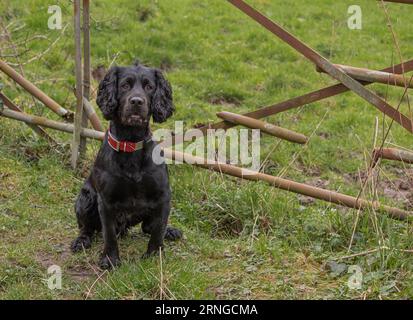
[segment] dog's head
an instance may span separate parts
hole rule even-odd
[[[174,109],[172,97],[172,90],[170,84],[164,77],[160,70],[147,67],[139,64],[128,67],[112,67],[101,82],[99,86],[96,102],[104,115],[105,119],[119,122],[123,125],[137,127],[147,125],[152,115],[155,122],[163,122],[172,115]]]

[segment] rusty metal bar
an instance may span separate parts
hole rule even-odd
[[[27,114],[28,113],[14,111],[7,108],[2,109],[4,110],[0,110],[0,115],[8,118],[24,122],[28,124],[36,125],[53,129],[69,133],[74,133],[74,125],[70,123],[67,123],[55,121],[42,117],[35,116]],[[105,133],[98,131],[92,129],[82,128],[80,134],[85,137],[94,139],[103,140]]]
[[[268,134],[288,141],[297,143],[301,144],[305,144],[309,139],[304,135],[272,124],[266,122],[241,115],[229,112],[224,111],[222,112],[218,112],[217,115],[220,118],[231,123],[238,124],[254,129],[258,129]]]
[[[404,163],[413,164],[413,153],[408,151],[403,150],[394,148],[376,148],[373,152],[373,158],[376,163],[379,158],[404,162]]]
[[[216,162],[211,163],[205,159],[165,148],[164,153],[166,158],[188,163],[202,168],[211,170],[244,179],[254,181],[264,181],[276,188],[308,196],[317,199],[357,209],[367,209],[372,208],[387,214],[391,217],[396,219],[403,220],[413,217],[412,213],[404,210],[383,205],[375,201],[373,202],[362,199],[358,199],[354,197],[308,185],[281,178],[262,173],[259,173],[224,163]]]
[[[74,123],[74,130],[73,134],[72,149],[71,164],[74,170],[77,166],[79,155],[80,140],[81,136],[80,134],[82,127],[83,96],[82,69],[81,37],[81,33],[80,0],[74,0],[74,22],[75,44],[75,63],[76,85],[76,109]]]
[[[57,142],[44,130],[40,127],[36,125],[28,123],[27,124],[35,133],[44,138],[50,143],[53,145],[57,145]],[[11,99],[10,99],[1,92],[0,93],[0,98],[8,108],[17,112],[23,112],[21,108],[14,104]]]
[[[38,88],[32,83],[26,79],[3,61],[0,58],[0,70],[2,71],[11,78],[33,96],[37,98],[40,101],[47,107],[60,116],[68,121],[71,121],[73,116],[72,113],[61,106],[55,101]]]
[[[357,80],[379,83],[396,86],[403,87],[413,88],[413,83],[408,81],[404,76],[396,74],[379,71],[368,69],[336,64],[335,66],[344,72],[348,75]],[[321,72],[325,73],[325,71],[318,67],[316,67],[317,72]]]
[[[83,96],[86,100],[90,100],[90,79],[91,75],[90,56],[90,21],[89,0],[83,0],[83,60]],[[86,149],[86,138],[82,137],[80,139],[79,151],[81,156],[84,156]],[[88,124],[88,115],[86,111],[82,113],[81,127],[87,128]],[[85,106],[83,106],[84,111],[86,110]],[[93,120],[96,121],[96,119]]]
[[[402,114],[378,96],[365,88],[362,84],[355,80],[339,69],[317,52],[299,40],[280,26],[247,4],[242,0],[227,0],[232,4],[275,35],[322,69],[332,77],[340,82],[348,88],[374,106],[383,113],[398,123],[408,131],[413,134],[413,121]]]
[[[264,118],[273,115],[292,109],[308,104],[316,102],[351,90],[341,84],[336,84],[331,86],[308,93],[276,104],[243,114],[245,116],[256,119]],[[400,64],[382,69],[383,72],[391,72],[395,74],[402,74],[403,72],[408,72],[413,70],[413,59]],[[226,130],[237,125],[222,120],[221,122],[211,123],[199,128],[193,130],[193,131],[200,132],[205,135],[208,129],[222,129]],[[173,145],[183,143],[182,136],[176,136],[172,142]],[[368,85],[372,82],[361,82],[362,85]]]

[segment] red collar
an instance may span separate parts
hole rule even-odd
[[[132,142],[128,141],[120,141],[115,138],[111,133],[109,129],[107,132],[107,140],[110,147],[114,150],[118,152],[122,152],[131,153],[139,150],[142,149],[145,141]]]

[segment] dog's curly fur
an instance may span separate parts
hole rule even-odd
[[[112,67],[100,84],[96,101],[106,119],[110,121],[110,131],[118,140],[135,141],[145,141],[142,149],[132,153],[117,152],[110,147],[106,137],[96,159],[90,175],[85,182],[76,201],[75,208],[80,234],[71,244],[71,249],[76,252],[90,247],[92,238],[95,232],[102,231],[104,240],[104,250],[99,264],[104,269],[116,266],[120,262],[117,237],[125,235],[130,227],[142,222],[142,230],[151,235],[145,257],[157,252],[163,245],[164,238],[175,240],[182,237],[182,233],[177,229],[167,226],[170,209],[171,194],[166,163],[158,164],[152,160],[152,152],[156,144],[150,139],[151,135],[149,123],[151,115],[155,122],[164,122],[174,111],[171,86],[159,70],[137,64],[129,67]]]

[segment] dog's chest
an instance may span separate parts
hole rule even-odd
[[[124,211],[145,211],[143,210],[154,208],[157,204],[165,189],[160,180],[155,175],[147,174],[142,174],[136,179],[132,179],[126,176],[112,176],[110,180],[111,182],[105,189],[105,197],[107,197],[112,205],[115,205]]]

